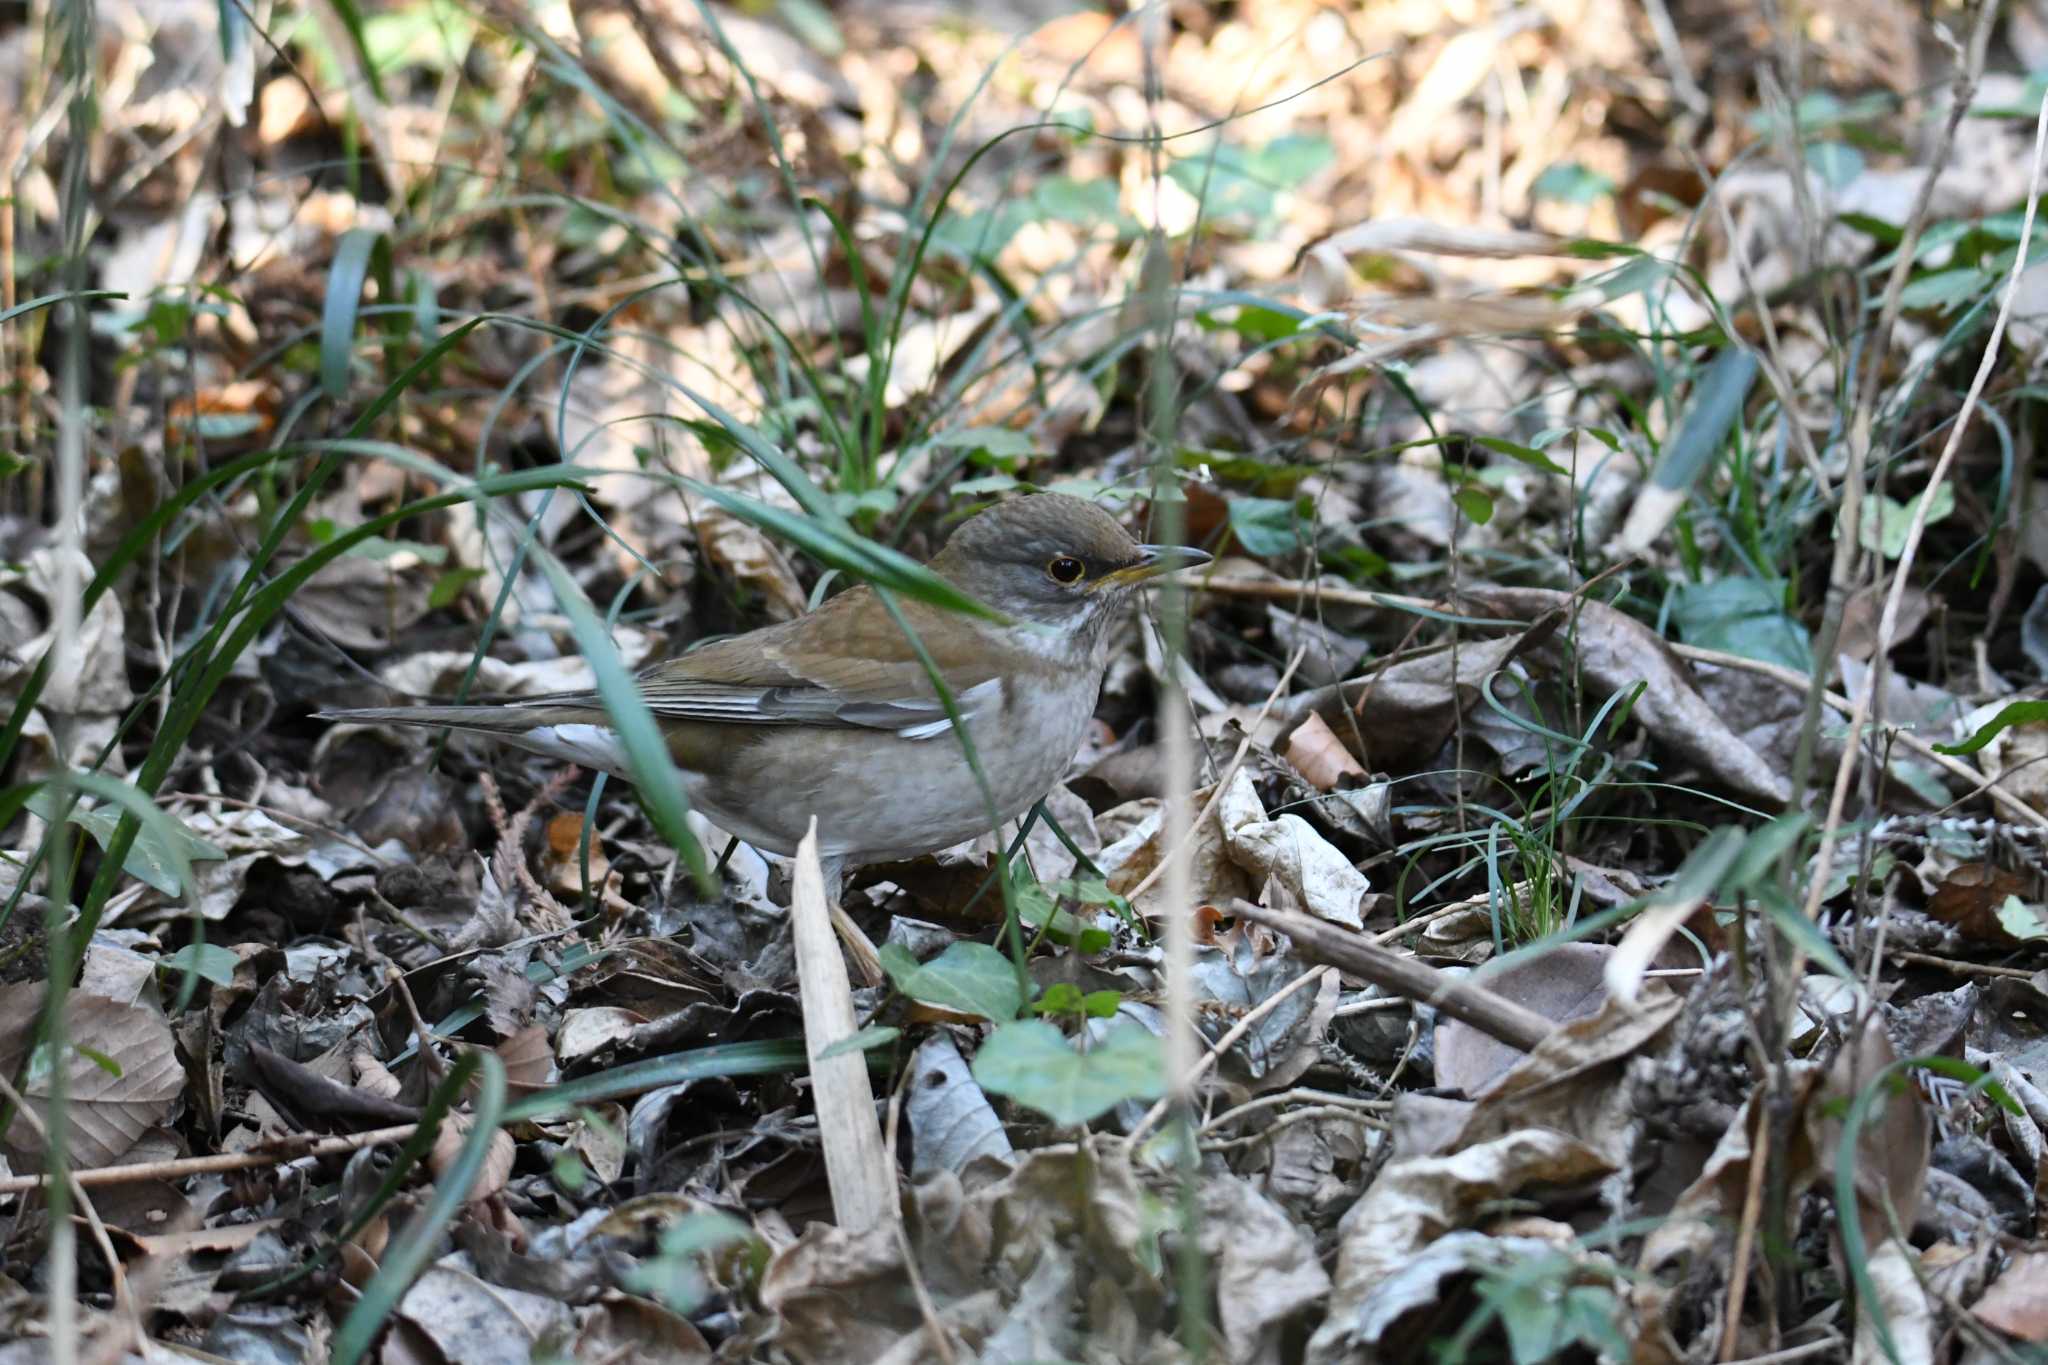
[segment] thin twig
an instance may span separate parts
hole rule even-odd
[[[1180,1083],[1183,1093],[1189,1093],[1204,1074],[1257,1023],[1272,1013],[1283,1003],[1312,982],[1319,983],[1334,973],[1334,968],[1325,967],[1307,971],[1249,1011],[1197,1060]],[[1170,1099],[1164,1098],[1154,1104],[1125,1138],[1126,1146],[1135,1146],[1163,1119],[1170,1105]]]
[[[1889,652],[1894,643],[1901,606],[1933,502],[1932,493],[1946,480],[1983,390],[1996,363],[2021,274],[2028,262],[2042,177],[2044,147],[2048,147],[2048,96],[2044,96],[2038,110],[2024,217],[2010,275],[2002,289],[1998,311],[1978,367],[1921,496],[1917,497],[1879,622],[1869,685],[1858,698],[1849,722],[1849,740],[1838,765],[1805,906],[1807,919],[1815,918],[1832,873],[1849,788],[1862,753],[1864,729],[1873,699],[1881,695]]]
[[[1431,1005],[1497,1039],[1525,1051],[1533,1051],[1555,1028],[1554,1021],[1469,980],[1452,977],[1411,957],[1397,954],[1348,929],[1301,913],[1271,909],[1240,900],[1231,901],[1230,913],[1288,935],[1297,951],[1408,998]]]
[[[1980,791],[2013,814],[2018,821],[2048,829],[2048,817],[2011,793],[1984,778],[1984,774],[1951,755],[1939,752],[1929,743],[1905,730],[1896,730],[1891,736],[1919,757],[1970,783],[1973,791]],[[1727,652],[1673,643],[1672,652],[1691,661],[1752,672],[1771,678],[1801,692],[1814,684],[1810,676],[1787,667]],[[1821,701],[1838,712],[1853,715],[1857,704],[1842,695],[1822,689]]]

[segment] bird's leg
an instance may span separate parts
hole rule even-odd
[[[845,860],[844,856],[833,856],[820,858],[820,866],[825,895],[828,906],[838,907],[840,901],[844,882]]]

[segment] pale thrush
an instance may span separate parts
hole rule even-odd
[[[701,647],[642,671],[638,685],[664,732],[692,804],[714,823],[769,853],[792,854],[815,815],[820,853],[833,883],[843,866],[915,858],[989,831],[989,808],[925,667],[882,601],[864,584],[842,592],[808,615]],[[965,721],[1001,824],[1023,813],[1061,777],[1080,748],[1098,700],[1113,616],[1135,586],[1164,572],[1209,562],[1201,550],[1138,544],[1105,510],[1079,498],[1043,493],[1003,502],[960,525],[929,567],[1008,619],[1002,624],[899,597],[898,606],[934,660]],[[327,712],[332,720],[445,727],[484,733],[527,750],[631,778],[631,767],[597,692],[579,692],[464,706],[424,706]]]

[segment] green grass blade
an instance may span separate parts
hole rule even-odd
[[[568,617],[579,648],[595,674],[595,685],[619,734],[634,773],[635,786],[658,832],[677,850],[706,898],[716,894],[717,883],[702,847],[688,829],[688,800],[665,738],[634,677],[623,664],[601,619],[581,588],[553,554],[536,545],[534,554]]]
[[[320,327],[319,370],[321,385],[328,397],[337,401],[346,397],[355,330],[365,282],[374,269],[387,300],[390,296],[391,254],[387,238],[380,230],[357,227],[346,232],[338,242],[328,276]]]
[[[451,1169],[433,1184],[434,1195],[393,1246],[336,1337],[331,1358],[338,1365],[353,1365],[363,1358],[384,1322],[431,1259],[443,1232],[459,1212],[483,1168],[505,1109],[506,1078],[502,1063],[494,1053],[481,1051],[468,1054],[451,1072],[435,1096],[444,1109],[480,1067],[481,1079],[468,1135]]]

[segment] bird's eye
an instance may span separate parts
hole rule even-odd
[[[1071,585],[1080,581],[1085,575],[1085,565],[1079,560],[1071,556],[1057,556],[1050,560],[1047,566],[1047,574],[1056,582],[1063,585]]]

